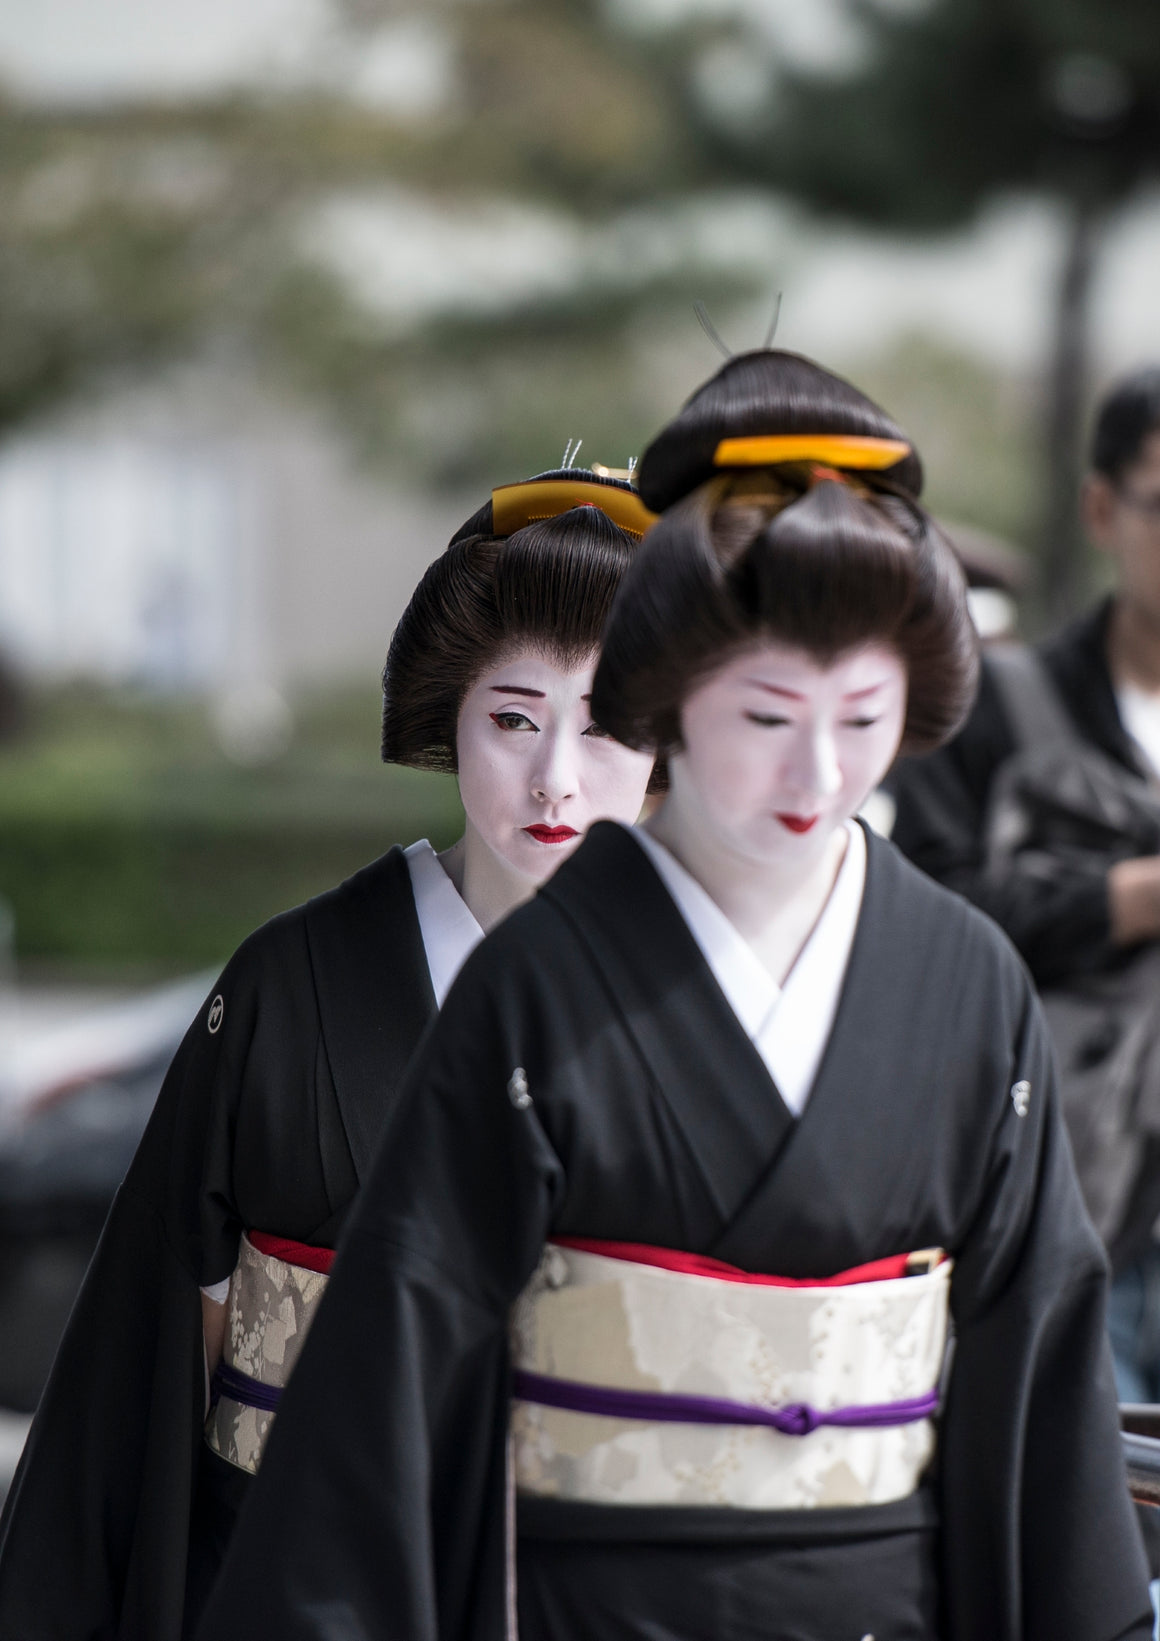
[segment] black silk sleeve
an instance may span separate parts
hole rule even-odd
[[[947,1641],[1059,1641],[1100,1641],[1153,1635],[1147,1572],[1126,1485],[1105,1319],[1106,1270],[1102,1250],[1083,1208],[1055,1094],[1050,1052],[1038,1005],[1028,989],[1010,1072],[1011,1090],[997,1090],[999,1111],[984,1195],[958,1255],[951,1291],[957,1342],[939,1439]]]
[[[483,967],[471,959],[407,1078],[338,1254],[324,1301],[276,1419],[262,1466],[197,1636],[211,1641],[275,1634],[283,1641],[503,1639],[506,1619],[507,1535],[508,1311],[538,1261],[560,1186],[560,1166],[536,1118],[536,1070],[526,1067],[530,1104],[513,1074],[527,1059],[502,1008],[490,1008]]]
[[[1041,985],[1104,967],[1112,959],[1107,886],[1108,859],[1102,856],[1045,859],[1029,853],[985,870],[983,848],[984,824],[993,781],[999,767],[1015,749],[993,681],[984,665],[978,699],[968,722],[954,742],[927,757],[902,760],[889,780],[897,808],[891,839],[922,871],[979,906],[1004,929]]]
[[[183,1621],[191,1501],[205,1413],[205,1371],[199,1284],[229,1274],[236,1257],[238,1230],[232,1211],[229,1169],[231,1111],[250,1050],[255,1010],[254,966],[239,953],[204,1005],[178,1051],[126,1179],[119,1189],[66,1329],[0,1521],[0,1635],[27,1641],[53,1641],[72,1636],[178,1641]],[[226,999],[219,1022],[212,999]]]

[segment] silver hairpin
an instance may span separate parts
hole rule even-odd
[[[560,465],[562,470],[568,468],[570,464],[569,458],[572,450],[573,441],[570,437],[566,444]]]
[[[630,480],[637,464],[637,456],[632,456],[628,458],[627,467],[627,472]]]
[[[727,360],[733,357],[732,350],[726,345],[710,319],[704,303],[699,299],[694,302],[694,312],[703,331],[708,338]]]
[[[783,293],[779,291],[776,296],[772,318],[762,347],[767,350],[770,348],[775,337],[780,317]]]
[[[583,441],[582,438],[576,440],[574,446],[570,439],[565,452],[565,456],[563,465],[565,469],[571,470],[578,456]]]

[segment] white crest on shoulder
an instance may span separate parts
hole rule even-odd
[[[513,1071],[507,1085],[508,1096],[513,1106],[519,1110],[525,1109],[533,1103],[528,1087],[528,1082],[525,1070],[522,1066],[517,1066]]]
[[[1016,1113],[1020,1118],[1025,1117],[1028,1113],[1031,1090],[1031,1083],[1026,1080],[1019,1080],[1011,1087],[1010,1096]]]
[[[222,994],[217,994],[212,1000],[207,1017],[207,1027],[210,1034],[216,1034],[220,1029],[224,1016],[224,1000]]]

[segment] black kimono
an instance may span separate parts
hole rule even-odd
[[[117,1637],[125,1641],[177,1641],[214,1574],[252,1477],[209,1451],[203,1439],[206,1392],[200,1287],[216,1284],[234,1271],[242,1229],[255,1228],[323,1247],[333,1247],[368,1164],[392,1092],[436,1009],[406,859],[397,848],[338,888],[266,924],[238,949],[185,1038],[164,1083],[148,1127],[112,1209],[45,1389],[0,1525],[0,1636],[22,1641]]]
[[[697,1641],[1103,1641],[1151,1635],[1146,1572],[1128,1499],[1104,1328],[1105,1263],[1078,1196],[1038,1008],[1023,968],[995,927],[871,835],[862,909],[835,1022],[806,1109],[793,1119],[645,853],[624,829],[602,823],[534,901],[494,931],[466,964],[404,1085],[199,1635],[203,1640],[496,1641],[510,1633],[506,1477],[510,1311],[552,1233],[706,1253],[751,1271],[817,1278],[907,1249],[940,1245],[956,1258],[950,1297],[957,1340],[932,1470],[914,1493],[890,1504],[787,1510],[608,1505],[522,1497],[515,1504],[515,1597],[521,1641]]]

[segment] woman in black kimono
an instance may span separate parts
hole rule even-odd
[[[1146,1573],[1127,1496],[1104,1328],[1105,1263],[1078,1196],[1042,1021],[1026,972],[998,929],[851,819],[899,748],[930,747],[951,733],[969,704],[977,666],[960,572],[919,505],[919,459],[896,426],[850,385],[795,356],[770,351],[732,359],[652,445],[639,470],[643,498],[662,512],[617,596],[593,696],[597,719],[621,740],[666,752],[672,789],[646,831],[602,823],[551,882],[472,954],[408,1076],[200,1635],[206,1640],[501,1641],[601,1641],[1102,1641],[1151,1635]]]
[[[177,1053],[70,1320],[8,1500],[0,1533],[0,1635],[21,1641],[98,1637],[166,1641],[191,1628],[257,1467],[271,1422],[271,1395],[286,1382],[324,1287],[329,1261],[402,1073],[466,954],[487,929],[547,878],[598,815],[631,820],[639,813],[653,761],[595,730],[589,704],[596,649],[614,591],[650,517],[628,484],[578,469],[499,489],[427,571],[394,635],[384,674],[383,755],[386,762],[457,771],[466,814],[465,837],[440,859],[426,842],[390,852],[339,887],[263,926],[235,953]],[[213,1406],[207,1421],[207,1371],[214,1376]]]

